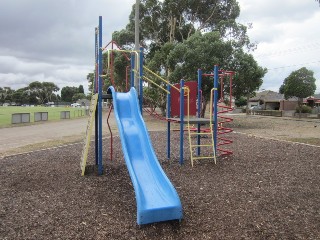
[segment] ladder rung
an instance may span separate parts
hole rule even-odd
[[[214,159],[214,156],[205,156],[201,157],[193,157],[194,160],[203,159]]]
[[[211,132],[198,132],[200,133],[196,132],[193,132],[189,134],[192,135],[209,135],[210,134],[211,136]]]
[[[212,144],[210,145],[191,145],[191,147],[211,147],[215,146]]]

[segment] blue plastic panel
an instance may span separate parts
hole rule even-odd
[[[181,220],[183,215],[181,203],[178,195],[175,189],[161,167],[152,147],[146,126],[140,113],[137,94],[133,87],[128,93],[123,93],[115,92],[114,88],[110,87],[108,91],[112,91],[114,110],[121,140],[122,147],[126,163],[134,187],[137,206],[137,224],[145,224],[176,219]]]

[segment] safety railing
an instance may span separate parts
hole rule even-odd
[[[165,83],[179,92],[180,92],[180,89],[175,86],[172,84],[167,80],[163,78],[146,67],[144,65],[143,69],[147,71],[147,72],[155,77],[164,83]],[[171,93],[169,92],[164,88],[149,78],[145,76],[143,76],[144,79],[152,84],[157,86],[169,94]]]

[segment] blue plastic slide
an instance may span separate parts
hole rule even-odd
[[[118,127],[125,160],[134,187],[137,206],[137,221],[138,225],[170,220],[182,220],[182,206],[178,195],[175,189],[161,167],[151,144],[147,129],[140,112],[136,90],[133,88],[127,93],[123,93],[115,92],[114,88],[110,87],[108,91],[112,93],[113,102],[115,115]]]

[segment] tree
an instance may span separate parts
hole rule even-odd
[[[78,93],[83,93],[84,95],[84,89],[83,85],[79,85],[78,89]]]
[[[126,91],[126,85],[127,85],[126,81],[127,79],[129,83],[128,83],[130,86],[130,81],[128,76],[127,75],[127,66],[129,69],[130,65],[130,62],[123,54],[118,52],[119,53],[114,53],[114,69],[113,78],[112,80],[114,81],[117,91]],[[104,86],[105,86],[104,90],[108,90],[105,88],[107,88],[111,85],[112,85],[111,79],[111,75],[109,73],[109,78],[104,79],[106,80]]]
[[[134,44],[135,39],[134,32],[126,30],[127,29],[121,29],[123,30],[113,32],[112,36],[112,40],[113,40],[119,44],[120,46],[124,46],[126,48],[127,45],[130,49],[130,45],[131,46],[133,42]]]
[[[38,100],[39,103],[42,104],[49,101],[52,101],[52,98],[54,94],[54,92],[56,92],[60,90],[59,87],[52,82],[42,82],[37,81],[30,83],[28,87],[28,90],[35,95]]]
[[[86,99],[86,95],[83,93],[75,93],[72,97],[72,102],[75,102],[81,99]]]
[[[204,1],[192,0],[188,1],[182,0],[166,0],[162,1],[156,0],[142,0],[140,3],[140,38],[144,46],[150,40],[150,46],[156,50],[164,44],[168,42],[181,42],[185,40],[197,31],[208,32],[213,31],[217,31],[224,37],[230,39],[236,39],[242,45],[250,45],[249,39],[246,34],[246,27],[240,24],[235,21],[240,13],[240,8],[237,0],[224,0],[220,1],[214,0],[202,0]],[[129,31],[134,33],[135,5],[133,5],[126,31],[123,31],[127,36]]]
[[[181,78],[187,81],[192,81],[196,80],[196,75],[197,69],[201,68],[203,72],[212,72],[213,68],[213,63],[218,64],[220,68],[225,68],[228,66],[233,54],[233,49],[231,41],[224,41],[218,32],[211,32],[204,34],[197,32],[185,41],[182,43],[178,43],[168,55],[167,59],[169,70],[172,71],[169,76],[170,81],[174,83],[179,82]],[[202,84],[202,95],[204,100],[201,111],[201,116],[204,116],[207,104],[210,99],[210,92],[213,87],[213,83],[212,78],[204,78]]]
[[[0,88],[0,102],[2,103],[7,102],[11,102],[12,100],[12,96],[14,92],[14,90],[9,87],[2,87],[4,88]]]
[[[29,88],[27,87],[23,88],[21,88],[15,91],[12,96],[12,101],[13,101],[20,105],[23,104],[30,104],[30,95]]]
[[[68,86],[61,88],[61,100],[65,102],[72,102],[72,98],[77,92],[78,94],[79,89],[77,87],[73,87]]]
[[[224,41],[218,32],[211,32],[204,34],[198,33],[193,34],[190,38],[182,43],[178,43],[169,53],[167,59],[168,67],[171,72],[169,77],[172,82],[177,82],[183,78],[186,80],[194,80],[195,78],[197,69],[200,68],[205,72],[212,71],[213,67],[213,64],[218,64],[220,67],[225,68],[230,60],[233,53],[233,48],[231,42]]]
[[[60,90],[60,88],[52,82],[43,82],[42,84],[44,96],[45,96],[45,100],[48,102],[52,102],[55,98],[55,96],[54,92],[56,92]]]
[[[247,104],[247,99],[246,98],[242,96],[242,97],[236,99],[235,101],[235,105],[238,107],[246,106]]]
[[[88,73],[86,78],[87,78],[88,83],[89,87],[89,91],[91,92],[93,87],[95,75],[95,73],[93,72],[89,73]]]
[[[169,79],[173,83],[179,82],[182,78],[188,81],[195,80],[197,68],[201,68],[203,72],[212,72],[213,68],[213,63],[218,64],[220,69],[231,69],[238,72],[233,81],[233,88],[234,94],[238,99],[242,96],[251,97],[254,92],[259,89],[262,83],[262,77],[266,74],[267,70],[259,66],[251,54],[244,53],[242,49],[235,49],[232,44],[232,41],[225,41],[218,32],[213,32],[202,34],[199,31],[182,43],[174,44],[167,43],[159,50],[155,54],[147,66],[160,74],[161,69],[170,69]],[[210,92],[213,87],[213,83],[212,78],[204,77],[201,88],[204,99],[200,116],[204,116],[207,104],[210,98]],[[158,107],[165,108],[165,97],[158,93],[158,99],[162,99],[157,102],[163,104]],[[227,90],[230,86],[227,78],[224,85]]]
[[[236,20],[240,13],[240,8],[237,0],[224,0],[220,1],[214,0],[203,0],[205,1],[192,0],[188,1],[182,0],[175,1],[171,0],[142,0],[140,3],[140,34],[141,44],[146,50],[146,63],[153,60],[158,50],[162,51],[163,47],[182,42],[186,40],[196,32],[218,32],[222,39],[226,39],[231,43],[233,48],[242,48],[244,45],[250,49],[256,45],[251,44],[247,35],[247,27],[236,22]],[[135,4],[132,9],[126,29],[118,31],[113,33],[113,40],[118,41],[123,48],[129,47],[133,48],[135,13]],[[123,81],[124,77],[123,73],[126,65],[122,63],[114,72],[123,71],[119,79]],[[164,68],[160,70],[166,72],[166,77],[171,73],[169,69]],[[92,81],[92,76],[88,76],[88,80]],[[109,79],[104,80],[109,81]]]
[[[31,82],[28,87],[31,94],[32,92],[36,97],[39,103],[42,104],[44,103],[45,97],[43,86],[41,82],[37,81],[33,82]]]
[[[284,95],[286,99],[290,98],[291,97],[297,97],[298,99],[299,113],[301,113],[301,107],[303,102],[303,98],[309,97],[309,96],[313,95],[316,89],[316,83],[315,85],[316,80],[314,77],[314,72],[304,67],[303,67],[298,70],[294,71],[286,78],[285,79],[283,83],[280,87],[279,92]]]
[[[189,80],[195,80],[197,68],[201,68],[205,71],[211,71],[214,64],[218,64],[225,69],[230,69],[236,59],[235,52],[241,52],[243,47],[252,50],[256,44],[251,44],[247,34],[247,26],[240,24],[236,21],[240,13],[240,8],[237,0],[202,0],[204,1],[192,0],[188,1],[182,0],[140,0],[140,45],[145,48],[146,55],[144,64],[150,69],[175,83],[182,78]],[[128,49],[133,49],[134,43],[135,4],[133,6],[132,11],[129,17],[129,22],[125,29],[113,33],[113,40],[118,41],[123,48]],[[123,90],[123,80],[125,77],[125,68],[127,64],[126,60],[120,59],[121,54],[114,54],[114,74],[115,80],[111,79],[110,75],[110,71],[105,68],[103,70],[105,85],[109,86],[113,82],[119,85],[118,91]],[[145,96],[149,98],[149,102],[157,98],[152,104],[157,104],[163,111],[165,107],[165,94],[154,89],[145,91]],[[263,81],[257,72],[260,70],[260,75],[263,76],[266,70],[257,68],[256,76],[252,73],[245,76],[262,80],[257,82],[259,87]],[[208,100],[209,92],[212,86],[212,81],[203,81],[206,101]],[[94,77],[93,73],[87,75],[88,80],[92,82]],[[107,67],[107,54],[103,56],[104,62]],[[252,92],[251,88],[238,91],[246,92]],[[252,84],[255,91],[257,89],[256,85]],[[205,102],[203,109],[204,113],[206,102]]]
[[[236,73],[234,77],[232,87],[233,91],[233,95],[235,99],[239,99],[245,95],[248,103],[250,97],[254,96],[255,91],[259,89],[263,82],[262,79],[267,72],[267,69],[259,66],[251,54],[245,53],[241,50],[240,50],[235,53],[231,62],[230,68],[234,70]],[[248,105],[247,108],[248,110]]]

